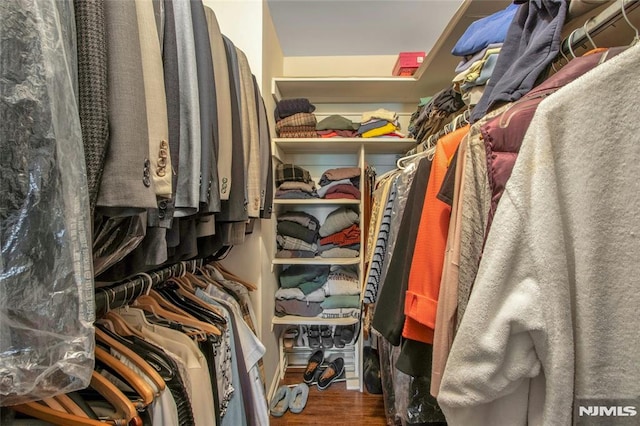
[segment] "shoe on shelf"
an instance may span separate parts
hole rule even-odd
[[[318,325],[311,325],[307,327],[309,328],[308,329],[309,347],[313,349],[318,349],[320,346],[320,329]]]
[[[329,363],[327,367],[323,371],[318,379],[317,386],[319,390],[324,390],[344,373],[344,362],[343,358],[337,358]]]
[[[308,361],[307,366],[303,375],[303,379],[306,384],[309,384],[313,382],[317,371],[320,366],[324,360],[324,354],[322,350],[318,350],[312,354]]]
[[[283,334],[283,343],[285,348],[293,348],[294,345],[299,334],[299,330],[297,326],[293,326],[295,327],[290,327],[285,330]]]
[[[291,391],[291,396],[289,402],[289,409],[292,413],[297,414],[301,413],[306,405],[307,399],[308,399],[309,389],[308,384],[302,383],[295,386]]]
[[[275,417],[282,417],[289,407],[290,400],[291,396],[291,390],[288,386],[284,385],[278,388],[272,399],[270,403],[270,411],[271,415]]]
[[[332,332],[331,327],[324,325],[320,326],[321,343],[323,348],[332,348],[333,346]]]
[[[335,328],[333,341],[334,339],[334,346],[337,348],[343,348],[345,347],[345,343],[342,339],[342,331],[344,328],[344,326],[337,325]]]
[[[354,337],[356,325],[352,324],[353,325],[342,326],[340,333],[339,342],[341,348],[348,344],[352,342]]]

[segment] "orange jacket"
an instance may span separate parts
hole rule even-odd
[[[403,337],[427,343],[433,343],[433,338],[439,291],[443,265],[451,209],[449,205],[436,198],[441,187],[450,162],[462,139],[468,132],[470,126],[465,126],[441,138],[437,144],[423,205],[416,243],[412,260],[407,292],[405,299],[405,313],[406,317],[403,330]]]

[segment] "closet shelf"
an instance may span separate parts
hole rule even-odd
[[[411,138],[378,137],[380,138],[303,138],[299,139],[287,138],[274,138],[273,141],[278,148],[289,154],[312,153],[358,153],[362,145],[367,153],[403,153],[416,146],[416,140]]]
[[[349,325],[358,323],[359,319],[350,317],[346,318],[332,318],[328,319],[316,317],[306,317],[290,315],[280,317],[274,316],[272,320],[272,325]]]
[[[414,76],[408,77],[290,77],[274,78],[272,82],[272,93],[275,100],[290,98],[307,98],[313,103],[402,103],[417,104],[420,97],[433,95],[444,88],[451,85],[451,75],[460,59],[450,53],[456,42],[472,22],[482,17],[489,15],[507,7],[512,0],[464,0],[426,57]]]
[[[291,265],[296,264],[319,265],[350,265],[359,264],[360,260],[360,257],[352,258],[330,258],[317,257],[313,258],[275,258],[272,260],[272,264],[277,265]]]
[[[344,199],[274,199],[274,205],[333,205],[359,205],[361,200]]]

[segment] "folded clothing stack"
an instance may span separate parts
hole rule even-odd
[[[330,258],[341,258],[358,257],[360,248],[360,239],[359,216],[354,210],[344,207],[335,210],[328,215],[324,223],[320,228],[319,233],[321,238],[318,250],[321,257]]]
[[[288,163],[277,163],[275,173],[275,182],[277,190],[273,197],[283,199],[305,199],[318,198],[314,182],[311,178],[309,171],[301,167]]]
[[[324,172],[320,180],[320,187],[317,192],[319,198],[332,199],[360,199],[361,194],[359,188],[359,184],[361,171],[359,167],[349,167],[347,168],[340,168],[330,169]]]
[[[358,135],[364,138],[368,138],[381,136],[392,137],[405,137],[402,133],[399,132],[400,126],[398,121],[398,117],[396,113],[385,109],[378,109],[378,110],[366,112],[362,114],[361,123],[357,131]]]
[[[304,212],[287,212],[277,216],[277,234],[276,239],[279,251],[275,254],[277,258],[314,258],[318,250],[319,222],[314,216]]]
[[[357,265],[351,265],[343,266],[333,265],[330,270],[326,282],[323,286],[325,297],[321,304],[323,310],[322,317],[330,318],[358,317],[360,304],[360,284],[357,271]]]
[[[316,124],[317,135],[323,138],[340,137],[356,137],[359,124],[339,115],[330,115]]]
[[[315,106],[310,103],[308,99],[302,98],[280,100],[277,104],[274,113],[276,124],[276,134],[282,138],[317,138],[316,129],[317,120],[314,114]]]
[[[291,265],[284,269],[279,276],[280,288],[276,293],[275,312],[276,316],[293,315],[311,317],[319,316],[323,310],[321,305],[325,299],[322,287],[326,283],[330,270],[329,265],[299,265]]]
[[[486,84],[494,71],[500,51],[507,35],[507,31],[519,7],[517,4],[511,4],[505,9],[473,22],[457,42],[452,51],[453,55],[463,57],[455,70],[457,74],[453,81],[456,92],[461,93],[466,104],[471,106],[476,105],[483,93]]]

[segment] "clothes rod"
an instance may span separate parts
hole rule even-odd
[[[586,21],[584,26],[577,29],[562,41],[562,52],[566,55],[570,54],[572,49],[587,42],[588,38],[585,29],[591,37],[595,36],[618,21],[624,18],[622,12],[622,7],[624,7],[627,14],[640,6],[640,1],[636,0],[617,0],[599,14]],[[623,24],[628,25],[625,21]]]
[[[100,318],[110,310],[125,306],[146,292],[149,286],[153,287],[168,280],[173,277],[182,275],[187,272],[195,273],[205,263],[205,259],[196,259],[194,260],[184,261],[153,271],[145,273],[148,276],[138,275],[126,281],[121,282],[108,287],[104,287],[96,289],[95,297],[96,313],[96,318]]]

